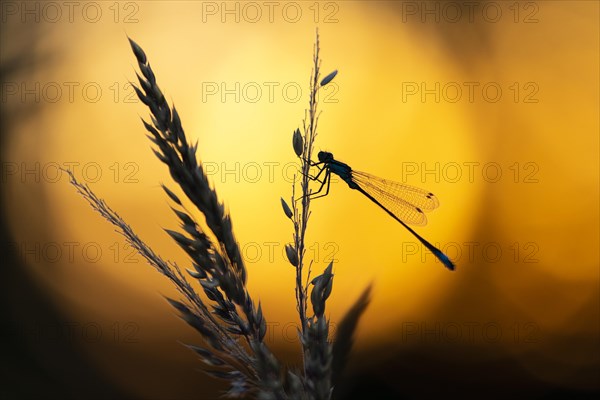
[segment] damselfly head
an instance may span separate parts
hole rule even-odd
[[[318,154],[318,158],[320,162],[326,162],[331,161],[333,160],[333,156],[332,153],[323,151],[320,151]]]

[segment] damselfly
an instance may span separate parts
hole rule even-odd
[[[318,156],[319,162],[312,162],[312,166],[321,166],[319,172],[312,179],[321,182],[320,189],[310,195],[312,199],[325,196],[329,193],[332,172],[347,183],[350,188],[360,192],[399,222],[411,233],[449,269],[454,270],[455,266],[446,255],[410,228],[407,224],[420,225],[425,225],[427,220],[424,212],[433,210],[439,206],[437,198],[430,192],[417,188],[376,177],[366,173],[353,170],[349,165],[334,159],[333,154],[329,152],[319,151]],[[325,193],[317,196],[322,190],[326,187]],[[318,179],[324,172],[322,180]]]

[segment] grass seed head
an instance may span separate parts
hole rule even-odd
[[[297,267],[299,262],[296,250],[293,246],[288,244],[285,249],[286,250],[286,254],[290,263],[295,267]]]
[[[281,202],[283,210],[285,214],[288,218],[292,218],[293,214],[292,210],[290,208],[283,198],[281,198]]]
[[[326,85],[332,81],[334,79],[338,72],[338,70],[335,70],[329,74],[321,80],[320,85],[321,87]]]
[[[298,128],[294,131],[293,136],[293,147],[295,152],[298,157],[301,157],[303,153],[304,147],[304,141],[299,129]]]

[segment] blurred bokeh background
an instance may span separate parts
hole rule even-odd
[[[200,337],[176,316],[162,295],[176,296],[175,290],[127,247],[121,237],[79,197],[60,168],[69,168],[115,209],[158,253],[185,266],[186,258],[162,230],[178,226],[159,184],[171,181],[167,171],[152,153],[139,119],[148,114],[127,83],[135,78],[135,61],[126,39],[129,35],[145,49],[163,92],[178,107],[187,135],[199,141],[199,154],[228,209],[249,270],[249,286],[255,301],[261,300],[269,326],[268,343],[287,364],[300,363],[293,272],[282,252],[293,231],[281,209],[279,197],[289,198],[296,161],[291,145],[292,130],[301,125],[307,103],[315,29],[319,27],[323,72],[341,71],[320,99],[321,116],[317,150],[328,150],[355,168],[433,191],[442,203],[418,232],[453,257],[458,269],[451,274],[394,221],[340,181],[333,183],[330,195],[314,203],[308,240],[315,271],[335,260],[335,285],[328,307],[333,327],[369,283],[374,285],[372,301],[359,325],[356,344],[342,385],[337,388],[337,398],[425,398],[442,395],[477,397],[583,398],[597,394],[600,359],[599,334],[599,3],[590,1],[506,2],[366,2],[23,2],[1,1],[1,204],[2,287],[0,297],[2,347],[0,398],[30,398],[217,399],[223,387],[198,371],[201,362],[179,342],[199,343]]]

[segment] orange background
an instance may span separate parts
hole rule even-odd
[[[372,301],[361,322],[348,377],[374,371],[375,380],[393,386],[406,369],[423,381],[441,379],[440,363],[458,371],[518,369],[520,380],[508,381],[537,395],[547,388],[586,392],[597,389],[592,371],[598,371],[599,293],[598,289],[599,9],[597,2],[479,2],[470,21],[465,7],[460,22],[452,22],[455,10],[437,2],[320,2],[278,3],[270,23],[266,6],[256,3],[263,14],[254,24],[254,10],[243,3],[226,3],[241,16],[224,13],[220,2],[157,2],[119,3],[97,3],[102,14],[95,23],[76,10],[71,21],[65,7],[57,21],[53,10],[38,3],[39,22],[18,3],[3,3],[2,66],[16,58],[28,61],[3,76],[3,143],[2,202],[8,249],[18,255],[20,275],[55,313],[59,322],[23,317],[19,298],[29,295],[17,285],[7,295],[20,338],[40,356],[40,344],[67,340],[87,366],[128,396],[146,398],[189,398],[196,395],[216,396],[194,355],[177,342],[198,343],[199,336],[176,317],[161,295],[176,296],[176,290],[124,246],[123,239],[84,202],[55,167],[69,165],[160,254],[185,266],[188,260],[162,230],[178,226],[159,183],[173,187],[166,169],[153,155],[138,116],[147,117],[148,110],[131,96],[136,64],[125,35],[143,46],[167,100],[176,104],[190,140],[199,140],[199,157],[205,162],[220,196],[230,210],[249,273],[249,289],[255,301],[261,300],[269,325],[269,344],[289,363],[300,361],[295,333],[294,271],[283,256],[283,246],[291,240],[292,230],[278,199],[291,197],[292,164],[297,162],[291,147],[292,130],[300,126],[306,105],[315,27],[319,27],[323,73],[340,69],[328,98],[322,98],[317,150],[327,150],[357,169],[433,191],[442,203],[419,233],[448,252],[458,266],[454,274],[446,270],[399,225],[340,181],[334,182],[329,196],[314,202],[308,236],[314,272],[322,270],[335,257],[335,285],[327,310],[334,326],[368,283],[374,282]],[[423,388],[412,382],[402,390],[418,395]],[[283,87],[302,88],[297,102]],[[488,96],[499,86],[503,95],[495,102]],[[420,14],[427,7],[439,11],[439,23],[433,14]],[[64,337],[67,324],[74,327],[73,336]],[[303,14],[293,23],[296,8]],[[101,90],[95,102],[94,87]]]

